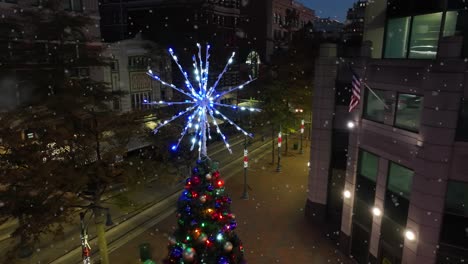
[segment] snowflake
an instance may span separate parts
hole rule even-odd
[[[199,156],[207,156],[207,149],[206,144],[207,138],[211,140],[210,129],[210,121],[222,138],[227,149],[232,153],[232,151],[226,137],[220,129],[215,117],[218,117],[223,119],[245,135],[252,137],[252,135],[241,128],[220,111],[217,107],[223,107],[235,109],[245,110],[253,112],[259,112],[260,110],[256,108],[237,107],[236,105],[225,104],[218,102],[224,96],[234,91],[242,89],[254,80],[251,76],[249,81],[224,91],[217,91],[217,87],[224,74],[228,69],[229,65],[233,63],[234,51],[223,69],[212,86],[208,86],[209,61],[210,53],[209,55],[210,45],[206,45],[205,60],[202,60],[202,49],[201,45],[197,43],[198,51],[198,58],[195,54],[192,58],[196,83],[194,86],[189,80],[188,74],[184,71],[172,49],[168,50],[172,58],[185,78],[185,88],[183,89],[164,81],[150,70],[147,73],[150,77],[164,85],[188,97],[187,100],[180,102],[165,101],[151,102],[144,100],[144,104],[163,105],[189,105],[186,109],[178,113],[169,119],[162,122],[153,130],[155,134],[163,127],[182,116],[188,115],[187,122],[180,135],[177,144],[170,148],[175,151],[189,130],[194,131],[194,136],[191,140],[192,143],[191,150],[198,144]]]

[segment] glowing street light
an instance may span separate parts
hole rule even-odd
[[[377,207],[373,207],[372,212],[375,216],[380,216],[382,214],[381,210]]]
[[[405,231],[405,236],[408,240],[413,241],[414,241],[416,236],[415,237],[415,233],[411,230],[409,230],[409,229]]]
[[[344,197],[349,199],[351,196],[351,192],[349,190],[345,190],[343,193]]]
[[[348,121],[347,126],[349,129],[353,129],[355,127],[355,123],[351,121]]]

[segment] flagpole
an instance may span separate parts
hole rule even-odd
[[[389,109],[385,102],[366,84],[368,83],[362,82],[365,86],[365,87],[369,89],[369,92],[370,90],[372,94],[383,104],[385,109]]]
[[[353,74],[354,75],[358,78],[361,83],[365,85],[366,89],[367,87],[371,93],[383,104],[385,109],[389,109],[389,108],[386,104],[365,82],[360,78],[358,76],[353,69],[349,62],[348,61],[347,65]]]

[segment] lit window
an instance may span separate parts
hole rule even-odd
[[[363,117],[366,119],[383,123],[384,121],[385,106],[384,103],[379,100],[374,94],[367,92],[366,91],[365,97],[364,108]],[[378,97],[382,100],[384,100],[384,91],[378,90],[374,90],[374,91]]]
[[[407,51],[408,39],[410,24],[410,17],[404,17],[402,18],[389,19],[387,26],[386,38],[385,47],[385,55],[384,53],[385,58],[405,58]]]
[[[432,14],[420,15],[413,18],[409,58],[415,58],[432,59],[436,57],[439,38],[440,26],[441,25],[442,13],[434,13]]]
[[[395,126],[412,131],[416,132],[419,130],[420,120],[422,108],[423,97],[411,94],[399,94],[398,97],[396,113],[395,122]]]

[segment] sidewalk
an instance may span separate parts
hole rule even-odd
[[[247,261],[252,264],[289,263],[319,264],[324,263],[352,263],[335,249],[334,242],[324,237],[321,228],[308,223],[304,215],[304,208],[306,199],[308,170],[307,165],[309,154],[308,148],[305,148],[304,154],[298,154],[298,150],[290,150],[289,155],[281,158],[282,172],[275,172],[276,166],[271,164],[271,153],[267,151],[263,157],[257,160],[251,160],[248,175],[248,184],[253,189],[249,192],[250,200],[240,200],[243,190],[243,173],[239,172],[227,181],[226,186],[227,191],[233,201],[231,208],[233,213],[237,216],[238,225],[237,232],[243,242]],[[176,218],[174,214],[125,245],[111,253],[110,259],[112,264],[135,264],[140,263],[138,245],[147,242],[151,244],[153,258],[158,264],[167,255],[167,236],[172,234],[176,225]],[[220,170],[222,178],[228,176],[232,170]]]

